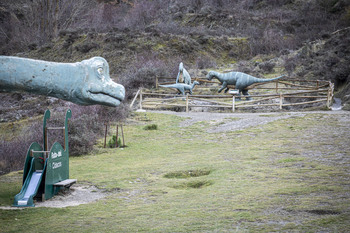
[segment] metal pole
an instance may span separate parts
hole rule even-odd
[[[232,111],[235,112],[235,95],[233,95],[232,100]]]

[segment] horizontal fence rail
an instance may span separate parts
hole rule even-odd
[[[328,81],[317,80],[313,81],[290,79],[291,80],[283,81],[277,80],[269,84],[274,86],[272,87],[263,87],[262,85],[269,83],[261,83],[252,87],[248,87],[248,89],[262,89],[273,91],[274,93],[249,95],[249,98],[254,98],[254,100],[237,101],[237,98],[245,99],[248,96],[238,96],[230,94],[220,95],[203,95],[195,94],[191,95],[187,94],[186,96],[166,93],[157,93],[144,90],[138,90],[130,106],[132,108],[138,98],[139,109],[149,109],[161,107],[182,107],[186,109],[186,112],[189,112],[190,108],[196,107],[213,108],[232,109],[233,113],[237,109],[256,107],[262,108],[271,106],[275,106],[280,109],[284,107],[305,105],[324,102],[329,109],[332,102],[334,88],[334,84]],[[208,83],[205,85],[221,84],[218,82],[196,78],[194,79],[202,83]],[[168,78],[156,78],[156,87],[168,83],[173,83],[175,82],[158,82],[161,80],[171,80]],[[283,94],[282,91],[291,90]],[[307,83],[307,85],[303,85],[300,83]],[[234,88],[234,86],[229,86],[230,88]]]

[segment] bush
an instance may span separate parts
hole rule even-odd
[[[265,72],[266,73],[271,73],[273,70],[276,64],[275,63],[271,61],[266,61],[268,62],[264,62],[259,64],[259,68]]]
[[[71,104],[72,118],[69,122],[69,135],[70,155],[81,155],[90,153],[93,149],[93,147],[98,139],[101,138],[104,132],[105,124],[109,124],[110,122],[121,121],[127,117],[129,113],[129,109],[126,104],[122,104],[116,108],[107,107],[103,106],[83,106]]]
[[[0,141],[0,175],[4,174],[11,171],[22,169],[24,164],[27,151],[32,142],[36,142],[43,146],[43,139],[42,124],[39,122],[34,122],[31,126],[25,129],[13,138],[8,140],[2,139]]]
[[[197,69],[216,68],[217,64],[216,63],[213,59],[208,56],[203,55],[199,57],[196,60],[196,65]]]
[[[116,140],[116,135],[113,135],[111,139],[108,141],[107,146],[107,147],[112,148],[116,148],[116,141],[119,141],[117,143],[118,147],[122,147],[121,139],[122,138],[118,137],[118,140]]]
[[[159,127],[155,124],[150,124],[152,125],[146,125],[144,128],[144,130],[157,130],[158,128]]]
[[[164,77],[173,76],[175,81],[176,74],[172,74],[168,71],[172,69],[167,64],[167,63],[157,58],[157,53],[152,53],[154,54],[136,56],[134,61],[128,68],[121,76],[120,83],[127,89],[126,95],[126,99],[131,99],[139,88],[150,88],[155,86],[156,77]],[[177,69],[179,63],[176,63]]]

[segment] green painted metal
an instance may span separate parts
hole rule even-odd
[[[60,187],[55,187],[54,184],[61,181],[69,178],[69,159],[68,154],[58,142],[55,142],[51,148],[49,156],[47,160],[46,174],[45,179],[45,199],[49,199],[51,198],[56,194],[57,194],[60,189]]]
[[[53,144],[49,152],[46,161],[42,146],[35,142],[32,143],[28,150],[24,166],[23,179],[23,185],[20,193],[15,196],[14,204],[12,205],[19,207],[30,207],[34,206],[34,197],[44,195],[44,199],[49,199],[59,192],[62,187],[56,186],[54,184],[64,180],[69,179],[69,160],[68,137],[68,120],[72,115],[71,110],[66,111],[65,126],[65,150],[60,143],[56,142]],[[50,117],[50,112],[48,109],[44,115],[43,125],[44,145],[44,150],[47,151],[47,121]]]
[[[43,123],[43,140],[44,150],[46,151],[48,150],[47,139],[47,131],[46,129],[47,121],[50,117],[50,114],[51,116],[50,110],[47,109],[44,114]]]
[[[19,207],[27,207],[34,206],[34,198],[39,191],[45,169],[45,164],[43,154],[42,152],[38,153],[34,153],[31,151],[42,151],[42,146],[35,142],[30,145],[30,146],[27,152],[26,158],[24,166],[23,179],[23,185],[20,193],[15,196],[13,205]],[[37,173],[38,178],[37,185],[32,183],[32,177],[33,173],[38,171],[42,171]],[[29,189],[33,189],[33,192],[31,193],[28,192]],[[21,204],[21,202],[25,202],[25,204]]]
[[[41,151],[43,150],[41,145],[36,142],[33,142],[30,146],[28,150],[27,149],[27,153],[24,165],[23,179],[22,183],[24,183],[26,179],[30,168],[32,163],[31,151]],[[39,158],[43,156],[43,153],[37,154]]]

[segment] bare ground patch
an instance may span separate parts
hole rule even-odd
[[[43,202],[41,201],[35,201],[35,207],[62,208],[72,206],[78,206],[78,205],[91,203],[99,200],[109,195],[107,192],[104,192],[94,186],[92,186],[77,184],[68,189],[60,191],[59,193],[52,198]],[[5,207],[0,207],[2,209],[15,209],[13,210],[20,209],[17,207],[3,206]]]

